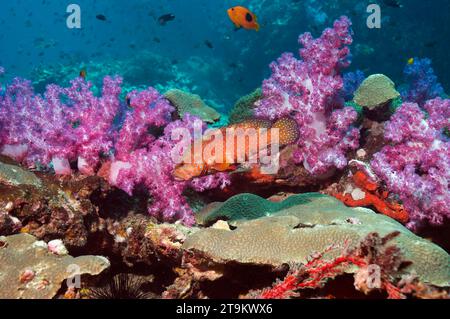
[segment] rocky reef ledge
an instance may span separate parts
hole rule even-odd
[[[146,210],[148,197],[137,192],[131,196],[109,185],[101,177],[77,175],[58,177],[52,174],[27,170],[3,157],[0,164],[0,297],[17,298],[186,298],[212,298],[216,297],[239,298],[283,298],[290,297],[313,298],[343,297],[362,298],[448,298],[450,282],[450,256],[445,250],[428,240],[417,236],[395,220],[366,208],[349,208],[333,197],[317,193],[293,194],[282,201],[277,198],[265,199],[252,194],[239,194],[224,202],[217,202],[204,206],[196,215],[197,223],[192,227],[157,222]],[[80,287],[69,287],[66,281],[76,275],[81,276]],[[368,285],[374,268],[379,273],[379,286]],[[111,288],[119,281],[123,285],[120,292]],[[67,267],[71,265],[78,265],[75,273]]]

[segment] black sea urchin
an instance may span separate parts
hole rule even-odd
[[[90,291],[89,297],[93,299],[150,299],[155,296],[150,292],[143,290],[143,286],[149,282],[141,277],[139,277],[124,273],[120,273],[122,274],[115,275],[105,286],[101,287],[92,288]]]

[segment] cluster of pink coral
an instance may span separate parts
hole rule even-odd
[[[135,110],[129,113],[121,130],[118,135],[118,140],[115,146],[116,155],[114,160],[110,165],[108,180],[114,185],[131,194],[136,185],[144,185],[152,195],[152,204],[149,208],[150,213],[167,221],[180,220],[187,225],[191,225],[195,222],[193,213],[182,193],[188,188],[200,191],[218,187],[224,187],[229,184],[228,174],[218,174],[195,179],[191,181],[178,181],[173,178],[172,173],[176,165],[175,158],[183,154],[182,140],[173,138],[178,135],[172,133],[177,129],[184,128],[191,132],[192,136],[196,125],[204,130],[204,123],[197,118],[187,114],[182,120],[171,122],[169,117],[174,108],[160,95],[153,88],[146,91],[130,93],[127,99]],[[165,127],[162,136],[156,137],[148,133],[148,127]]]
[[[300,50],[301,60],[296,59],[293,54],[285,53],[275,62],[271,64],[272,76],[263,82],[263,97],[256,110],[256,115],[265,118],[274,119],[289,115],[294,117],[299,125],[301,139],[298,142],[299,149],[296,153],[296,161],[302,163],[309,172],[318,175],[325,174],[334,168],[343,169],[347,165],[346,152],[357,147],[359,138],[359,130],[350,126],[357,119],[357,113],[351,108],[343,108],[342,103],[339,99],[339,94],[343,87],[343,81],[339,71],[348,65],[349,50],[348,45],[352,43],[352,39],[350,27],[351,23],[347,17],[342,17],[334,23],[333,29],[326,29],[318,39],[314,39],[310,33],[306,33],[300,36],[299,41],[304,48]]]
[[[416,103],[404,103],[386,124],[385,137],[390,144],[374,155],[371,165],[376,174],[385,182],[389,190],[399,196],[410,216],[409,228],[415,228],[426,222],[437,225],[443,223],[444,218],[450,218],[450,192],[449,188],[450,182],[450,140],[445,135],[444,130],[450,127],[450,99],[436,98],[427,102],[422,110]]]
[[[21,162],[29,167],[44,166],[52,166],[57,174],[68,174],[72,172],[70,163],[77,163],[79,171],[84,174],[95,174],[102,164],[99,174],[107,178],[110,183],[131,194],[137,185],[144,185],[152,196],[153,202],[148,211],[167,221],[179,220],[190,225],[194,223],[193,213],[182,194],[188,187],[201,191],[217,187],[224,187],[229,184],[228,175],[222,174],[201,178],[188,182],[176,181],[172,176],[175,163],[171,155],[174,150],[183,151],[178,145],[180,141],[172,139],[172,131],[177,128],[184,127],[192,130],[195,123],[204,124],[198,119],[188,116],[181,120],[172,122],[171,115],[174,109],[165,98],[152,88],[140,92],[134,91],[128,94],[127,99],[131,108],[127,113],[122,127],[116,131],[114,123],[121,108],[119,96],[121,91],[121,78],[104,77],[102,97],[95,97],[91,89],[92,84],[80,77],[72,81],[70,87],[64,88],[54,84],[48,86],[44,96],[35,94],[29,81],[15,79],[0,96],[0,152]],[[151,133],[151,129],[165,129],[161,137]]]
[[[101,153],[107,153],[112,146],[111,128],[115,115],[119,108],[119,99],[121,79],[117,78],[105,77],[102,97],[95,97],[91,91],[91,84],[80,78],[73,80],[70,87],[64,88],[53,84],[48,86],[44,96],[34,94],[31,82],[15,78],[11,85],[7,86],[4,96],[0,98],[0,122],[2,127],[0,135],[0,141],[1,153],[9,156],[30,166],[52,164],[56,172],[60,174],[71,174],[70,162],[77,161],[79,169],[84,173],[92,173],[99,162]]]

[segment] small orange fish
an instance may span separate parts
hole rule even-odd
[[[236,6],[227,10],[228,15],[231,20],[237,28],[241,28],[259,31],[260,26],[258,24],[256,15],[246,8],[241,6]]]
[[[84,69],[82,69],[79,74],[79,76],[85,80],[87,75],[87,71]]]
[[[182,180],[186,181],[196,177],[204,176],[218,172],[232,171],[236,170],[243,160],[246,161],[260,162],[260,153],[261,149],[269,149],[271,144],[278,144],[280,147],[294,143],[299,138],[299,133],[297,124],[293,119],[285,117],[277,121],[272,125],[271,121],[263,120],[251,120],[218,129],[204,137],[201,142],[201,158],[196,160],[193,150],[195,151],[195,143],[184,153],[180,164],[176,165],[173,175],[177,180]],[[222,140],[219,144],[222,148],[215,149],[212,145],[216,142],[215,133],[220,133],[219,136]],[[271,129],[278,129],[278,141],[274,141]],[[260,135],[260,129],[267,129],[266,134]],[[229,135],[227,133],[232,129],[233,134]],[[226,149],[231,146],[233,149]]]

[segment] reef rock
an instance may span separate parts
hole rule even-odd
[[[368,234],[376,232],[381,236],[397,231],[401,233],[393,241],[401,250],[404,255],[404,259],[413,263],[404,270],[410,273],[416,273],[423,282],[439,286],[450,286],[450,256],[440,247],[415,235],[399,223],[392,219],[364,208],[348,208],[339,201],[331,197],[325,196],[309,197],[307,202],[287,208],[264,217],[246,221],[237,221],[231,230],[212,228],[203,229],[188,237],[182,246],[187,250],[200,255],[199,259],[203,259],[222,264],[231,262],[252,265],[269,265],[276,268],[284,264],[305,264],[309,257],[319,252],[325,252],[323,259],[332,259],[338,253],[334,250],[327,251],[330,245],[343,245],[347,243],[350,248],[359,244]],[[356,269],[349,269],[346,271],[352,273]],[[261,205],[256,205],[256,210]]]
[[[180,224],[156,224],[149,216],[131,214],[120,220],[106,219],[108,232],[113,237],[113,241],[111,249],[115,254],[121,256],[123,261],[127,266],[131,267],[137,264],[143,264],[150,265],[154,264],[181,263],[182,253],[182,245],[187,235],[192,233],[197,229],[187,227]]]
[[[200,96],[177,89],[168,90],[164,95],[172,104],[176,108],[178,113],[181,118],[187,113],[196,116],[200,118],[204,121],[208,123],[214,123],[220,119],[220,114],[213,108],[209,106],[202,100]]]
[[[69,181],[62,180],[42,174],[35,174],[25,170],[18,165],[6,164],[0,161],[0,235],[7,236],[18,232],[29,233],[43,240],[48,241],[61,238],[68,249],[85,247],[90,233],[95,232],[100,226],[101,222],[97,208],[89,198],[94,191],[109,189],[107,185],[100,177],[83,177],[73,178]]]
[[[0,161],[0,183],[16,186],[23,185],[29,185],[37,187],[41,186],[42,182],[36,175],[31,172],[25,170],[18,166],[5,163]]]
[[[98,275],[110,267],[110,262],[105,257],[99,256],[80,256],[75,258],[69,255],[61,256],[52,253],[45,242],[37,240],[34,236],[27,234],[19,234],[6,237],[0,237],[0,298],[17,299],[46,299],[55,297],[61,287],[63,281],[76,275],[89,275],[93,276]]]
[[[354,97],[353,101],[359,105],[368,109],[372,110],[389,102],[399,97],[401,95],[396,91],[394,82],[389,78],[382,74],[374,74],[365,79],[361,85],[357,90]]]

